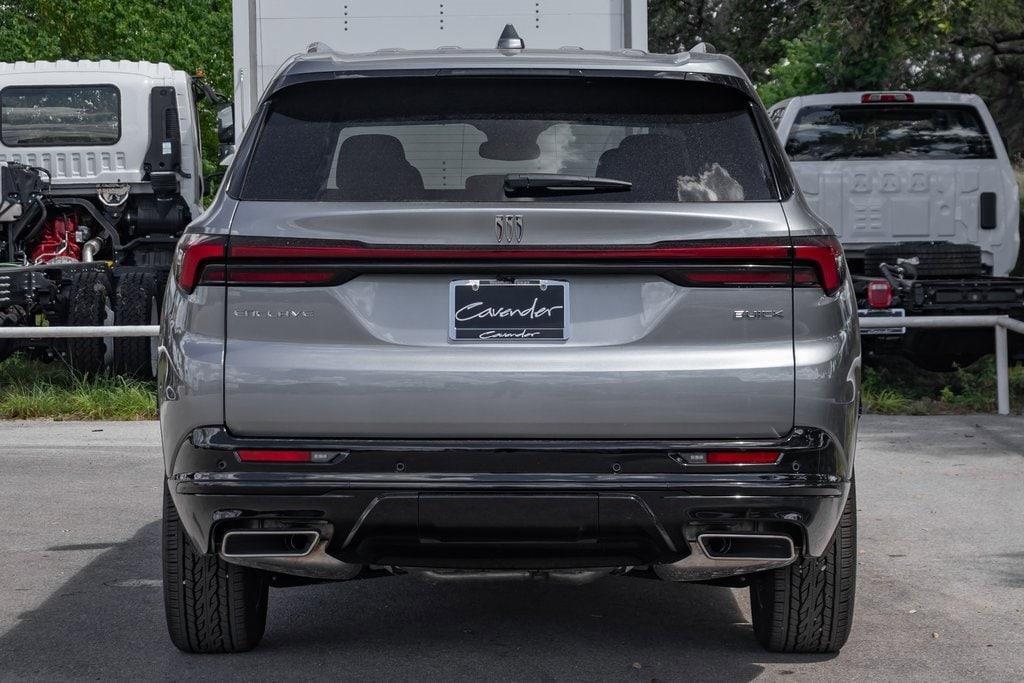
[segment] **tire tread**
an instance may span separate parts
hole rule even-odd
[[[115,294],[114,325],[143,325],[150,324],[151,305],[156,295],[156,279],[151,273],[138,271],[127,273],[120,277]],[[113,350],[114,371],[119,374],[145,380],[153,378],[151,363],[151,340],[147,337],[124,337],[114,339]]]
[[[163,542],[164,597],[168,631],[175,646],[188,653],[230,653],[250,650],[258,644],[265,630],[268,591],[267,584],[259,572],[224,562],[217,555],[199,552],[184,535],[173,501],[165,486],[164,493]]]
[[[67,325],[72,326],[102,326],[106,319],[106,304],[109,297],[105,272],[98,270],[83,270],[73,283],[68,304]],[[67,340],[67,361],[75,371],[83,374],[94,375],[101,373],[105,364],[106,347],[103,338],[75,338]]]
[[[819,558],[805,557],[786,567],[770,571],[757,576],[751,586],[751,606],[755,635],[764,647],[770,651],[796,653],[837,653],[847,640],[852,625],[855,591],[856,561],[856,512],[855,489],[852,487],[833,538],[824,554]]]

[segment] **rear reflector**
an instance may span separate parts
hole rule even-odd
[[[710,465],[758,464],[774,464],[779,459],[780,453],[777,451],[709,451],[706,456],[706,463]]]
[[[861,103],[914,103],[914,98],[911,93],[899,92],[889,92],[887,93],[866,93],[861,96]]]
[[[891,306],[893,299],[893,292],[892,288],[888,282],[883,280],[876,280],[869,282],[867,289],[867,300],[870,308],[881,309],[885,309]]]
[[[239,459],[244,462],[282,463],[287,462],[312,462],[312,456],[311,451],[297,450],[266,450],[245,449],[237,451]]]

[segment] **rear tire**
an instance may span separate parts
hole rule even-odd
[[[144,272],[130,272],[120,278],[116,291],[114,314],[114,325],[144,325],[157,324],[156,280],[153,274]],[[113,350],[113,364],[115,373],[143,380],[155,379],[154,339],[149,337],[120,337],[114,339]]]
[[[218,555],[199,552],[185,534],[165,483],[162,533],[163,551],[163,588],[168,631],[174,646],[187,653],[232,653],[248,651],[259,643],[264,633],[267,613],[268,584],[261,572],[223,562]]]
[[[67,325],[72,326],[101,326],[105,324],[109,300],[108,282],[105,272],[98,270],[84,270],[78,276],[71,289],[68,306]],[[67,358],[70,365],[77,373],[96,375],[103,371],[105,363],[106,345],[103,338],[79,338],[67,340]]]
[[[794,653],[836,653],[846,643],[852,624],[856,577],[856,512],[855,487],[851,484],[850,493],[834,536],[821,558],[805,557],[786,567],[755,575],[750,588],[752,619],[755,637],[768,651]]]

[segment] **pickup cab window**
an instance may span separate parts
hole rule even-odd
[[[987,159],[996,158],[993,145],[976,110],[971,106],[914,104],[906,105],[821,105],[804,107],[798,113],[786,142],[786,151],[792,161],[821,161],[845,159],[924,160]]]

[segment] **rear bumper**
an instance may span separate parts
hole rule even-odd
[[[241,529],[317,529],[322,537],[312,557],[280,559],[261,566],[286,573],[327,577],[344,574],[353,565],[464,569],[568,569],[664,564],[673,578],[695,581],[765,568],[763,561],[710,561],[700,550],[698,536],[715,532],[783,535],[792,539],[799,555],[821,555],[832,536],[848,492],[851,467],[844,452],[827,433],[797,429],[786,438],[770,442],[728,442],[400,441],[316,442],[237,439],[220,429],[198,430],[181,446],[168,485],[185,528],[197,546],[216,552],[225,532]],[[782,455],[774,465],[718,467],[686,464],[683,453],[722,448],[777,448]],[[276,465],[241,463],[234,450],[261,447],[333,450],[339,454],[330,464]]]
[[[918,279],[913,282],[909,290],[896,297],[891,307],[904,309],[907,315],[983,315],[1002,314],[1018,316],[1024,314],[1024,277],[980,277]],[[882,279],[878,277],[857,276],[855,280],[859,308],[864,309],[869,307],[866,297],[867,282]]]

